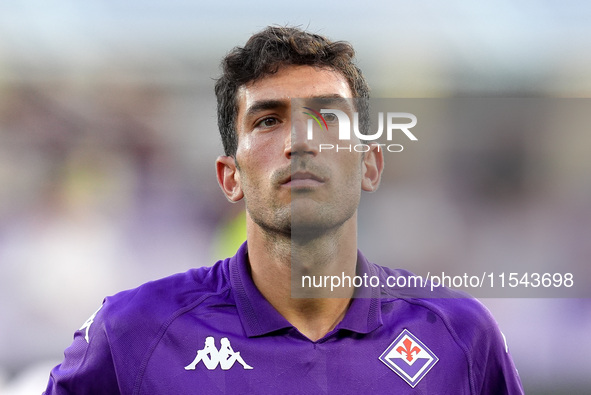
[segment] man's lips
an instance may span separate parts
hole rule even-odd
[[[305,171],[298,171],[289,175],[287,178],[283,180],[282,185],[286,186],[295,187],[312,187],[317,186],[324,183],[325,179],[313,173]]]

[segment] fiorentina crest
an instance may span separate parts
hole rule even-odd
[[[439,358],[422,343],[419,339],[405,328],[400,334],[381,355],[379,359],[402,378],[414,389],[417,384],[437,362]]]

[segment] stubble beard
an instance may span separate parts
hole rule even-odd
[[[355,215],[359,196],[346,196],[336,197],[335,201],[324,204],[312,201],[308,203],[305,198],[297,198],[288,204],[281,206],[273,202],[256,202],[246,200],[246,208],[252,220],[263,232],[269,240],[275,243],[281,242],[290,244],[305,245],[321,238],[328,237],[339,230],[345,222]]]
[[[260,229],[269,242],[270,248],[279,249],[284,252],[293,248],[309,246],[316,241],[329,238],[340,229],[343,224],[356,214],[360,193],[341,193],[333,192],[333,200],[326,202],[317,202],[312,199],[308,200],[304,195],[308,192],[302,191],[294,192],[303,196],[290,197],[290,202],[282,205],[273,199],[272,194],[259,199],[248,197],[261,196],[259,189],[248,177],[243,177],[243,185],[245,196],[246,210],[253,221]],[[322,168],[307,160],[296,157],[292,158],[291,166],[276,171],[270,175],[270,183],[273,191],[278,191],[282,181],[295,171],[302,170],[310,171],[326,179],[332,179],[328,169]],[[347,185],[344,190],[353,191],[352,185]]]

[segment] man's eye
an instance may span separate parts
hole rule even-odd
[[[323,113],[322,115],[327,123],[330,122],[335,122],[339,119],[338,118],[334,113]]]
[[[273,117],[266,117],[257,122],[255,126],[258,127],[262,127],[267,128],[275,126],[279,123],[279,120],[277,118]]]

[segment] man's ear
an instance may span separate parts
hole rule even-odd
[[[379,186],[384,165],[383,149],[377,144],[370,144],[371,149],[367,152],[365,154],[362,161],[362,180],[361,184],[362,190],[372,192],[376,190]]]
[[[237,202],[242,199],[244,195],[241,187],[240,178],[234,157],[224,156],[219,156],[216,161],[216,169],[218,184],[230,202]]]

